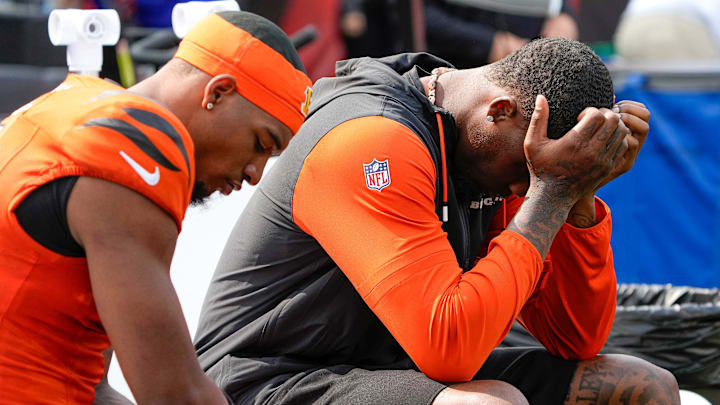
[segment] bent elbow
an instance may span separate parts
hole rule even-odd
[[[567,360],[585,360],[590,359],[598,355],[604,345],[604,340],[600,341],[587,342],[583,344],[580,344],[574,347],[567,347],[557,350],[548,350],[553,354]]]
[[[423,367],[418,364],[418,367],[427,377],[437,381],[448,383],[458,383],[471,381],[479,369],[480,368],[470,368],[466,366],[460,366],[449,364],[445,364],[441,366]]]
[[[490,353],[474,353],[462,352],[441,354],[437,351],[430,355],[422,358],[415,362],[419,370],[424,373],[427,377],[440,382],[455,383],[471,381],[478,371]]]
[[[578,360],[587,360],[592,358],[598,355],[602,346],[597,347],[593,346],[589,346],[578,350],[574,353],[573,359]]]

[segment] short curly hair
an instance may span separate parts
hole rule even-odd
[[[566,133],[576,124],[579,113],[587,107],[608,108],[612,106],[614,93],[612,79],[607,68],[599,57],[588,47],[580,42],[562,38],[545,38],[532,41],[496,63],[487,66],[487,78],[496,85],[509,91],[518,100],[520,113],[528,123],[534,110],[535,97],[541,93],[547,98],[550,109],[548,128],[548,138],[557,139]]]

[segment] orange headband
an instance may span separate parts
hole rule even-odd
[[[235,78],[237,92],[254,104],[285,124],[294,134],[299,129],[307,114],[310,100],[312,83],[305,73],[297,69],[278,52],[246,31],[232,24],[216,14],[211,14],[194,26],[181,42],[175,57],[183,60],[210,75],[229,74]]]

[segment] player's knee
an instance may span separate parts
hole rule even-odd
[[[622,383],[618,388],[624,391],[631,392],[636,392],[630,398],[637,399],[638,403],[645,403],[650,400],[655,400],[658,404],[680,405],[679,388],[676,378],[672,373],[645,360],[636,357],[623,355],[610,355],[605,357],[617,368],[624,369],[624,374],[627,378],[621,379],[631,386],[626,388]]]
[[[650,380],[648,385],[645,387],[644,392],[647,398],[661,399],[668,402],[661,402],[671,405],[680,405],[679,387],[676,379],[672,373],[667,370],[643,360],[640,360],[643,364],[636,367],[642,367],[648,376],[655,376],[656,380]]]
[[[498,404],[506,405],[529,405],[528,401],[521,391],[512,385],[501,381],[495,381],[498,385],[497,389],[499,401]],[[479,397],[477,402],[470,402],[473,404],[495,404],[495,402],[482,402]]]
[[[472,381],[467,383],[459,384],[449,387],[442,391],[436,398],[432,405],[455,405],[459,404],[480,405],[529,405],[528,401],[519,389],[510,384],[500,381],[485,381]]]
[[[680,404],[679,388],[678,383],[674,375],[666,369],[656,366],[648,362],[644,362],[650,367],[659,378],[659,382],[653,385],[652,388],[657,396],[661,396],[669,391],[671,395],[669,399],[671,404],[676,405]]]

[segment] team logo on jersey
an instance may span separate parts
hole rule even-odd
[[[136,172],[149,186],[153,186],[157,185],[160,179],[160,174],[158,166],[154,166],[154,172],[150,172],[144,168],[131,157],[123,151],[118,152],[121,156]]]
[[[311,101],[312,93],[312,89],[311,87],[307,87],[304,93],[305,93],[305,99],[301,104],[301,111],[303,115],[303,116],[307,117],[309,110]]]
[[[363,166],[367,188],[380,191],[389,185],[391,181],[389,170],[389,164],[388,160],[380,161],[373,159],[372,163],[363,164]]]

